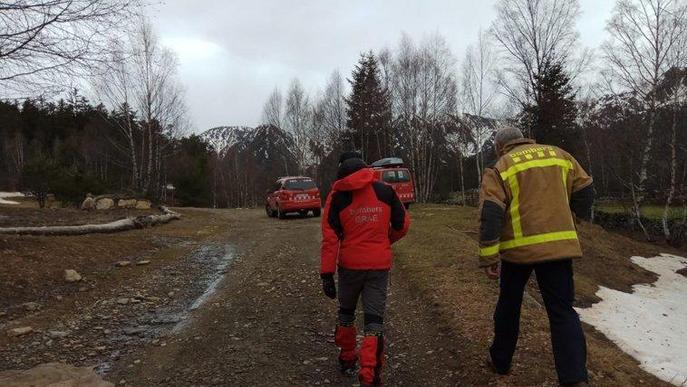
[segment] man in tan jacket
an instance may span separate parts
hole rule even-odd
[[[573,308],[574,294],[572,259],[582,256],[575,225],[575,218],[588,219],[593,201],[592,179],[571,155],[557,147],[537,144],[533,140],[525,139],[519,129],[508,127],[497,132],[495,142],[499,158],[493,168],[486,169],[483,178],[480,197],[480,265],[491,279],[500,279],[500,293],[494,316],[494,340],[489,352],[489,364],[499,375],[509,372],[519,333],[520,312],[524,289],[533,270],[534,270],[549,319],[556,368],[560,384],[566,386],[586,386],[588,381],[585,338],[578,315]]]

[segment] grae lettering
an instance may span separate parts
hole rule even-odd
[[[360,208],[350,209],[349,214],[354,220],[356,224],[370,223],[379,221],[379,216],[383,211],[382,207],[362,207]]]

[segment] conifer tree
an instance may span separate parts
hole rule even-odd
[[[352,87],[351,95],[346,99],[348,116],[347,125],[348,131],[344,138],[347,147],[359,150],[365,159],[371,162],[390,155],[393,149],[391,127],[390,129],[391,114],[390,99],[388,91],[382,85],[380,81],[377,58],[370,52],[362,54],[360,59],[353,72],[352,77],[349,81]]]

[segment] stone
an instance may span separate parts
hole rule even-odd
[[[124,208],[131,209],[136,208],[137,203],[137,199],[120,199],[116,205],[120,208]]]
[[[26,327],[20,327],[11,329],[7,331],[7,335],[10,337],[17,337],[25,335],[33,332],[33,328],[29,326],[24,326]]]
[[[149,260],[141,260],[136,263],[136,265],[146,265],[151,263],[151,261]]]
[[[61,363],[46,363],[27,370],[10,370],[0,372],[0,386],[7,387],[33,386],[92,387],[112,387],[114,385],[101,379],[95,372],[92,367],[76,367]]]
[[[119,261],[115,263],[115,266],[120,267],[126,267],[131,265],[131,261],[123,260],[124,261]]]
[[[105,197],[106,198],[99,198],[96,202],[96,209],[99,210],[109,210],[113,208],[115,204],[113,199]]]
[[[81,209],[83,210],[90,211],[95,209],[96,207],[96,202],[92,195],[88,194],[86,198],[84,200],[81,205]]]
[[[116,302],[121,305],[125,305],[129,303],[130,301],[130,299],[128,298],[118,298]]]
[[[54,339],[59,339],[67,337],[70,334],[68,333],[70,332],[66,331],[50,330],[52,331],[48,331],[48,336]]]
[[[76,270],[70,269],[66,269],[64,273],[64,278],[66,282],[76,282],[81,281],[82,277]]]
[[[35,302],[26,302],[28,303],[24,303],[23,306],[26,311],[36,311],[40,309],[40,304],[39,304]]]
[[[137,200],[136,207],[134,208],[142,210],[147,210],[151,208],[152,204],[149,200]]]

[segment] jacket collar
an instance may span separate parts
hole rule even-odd
[[[333,189],[337,191],[351,191],[358,190],[370,184],[376,180],[373,170],[369,168],[364,168],[357,171],[346,177],[336,181],[333,186]]]
[[[528,144],[536,144],[535,140],[526,138],[522,138],[520,139],[512,140],[505,144],[503,148],[500,153],[501,153],[499,156],[505,155],[515,148],[521,145]]]

